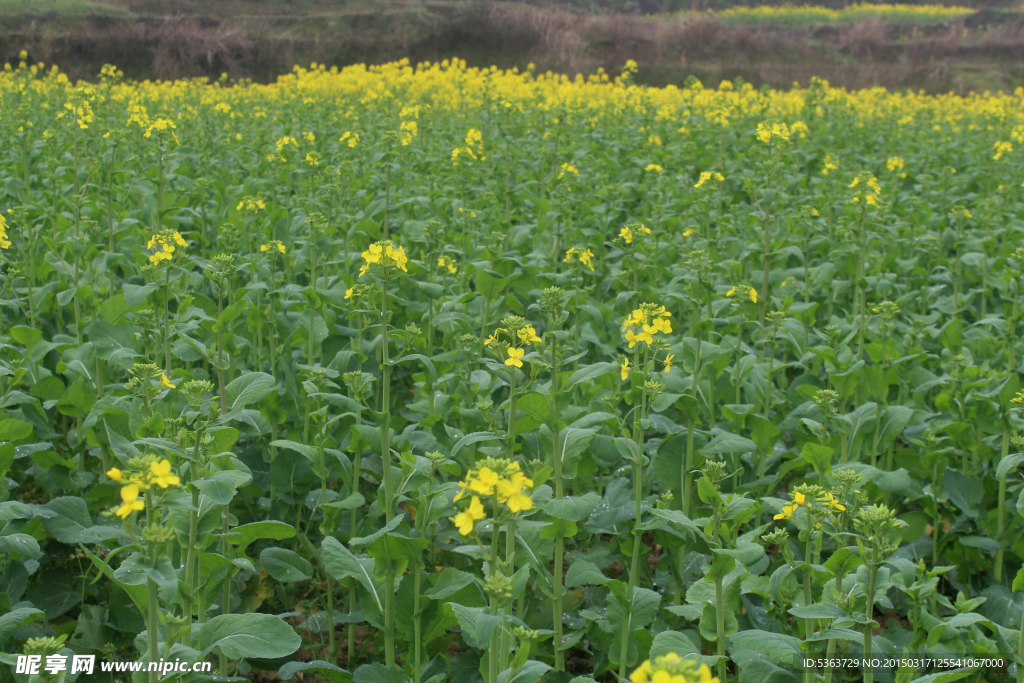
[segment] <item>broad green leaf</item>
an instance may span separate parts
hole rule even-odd
[[[438,576],[433,586],[429,589],[423,592],[423,596],[436,600],[443,600],[453,595],[466,586],[471,584],[474,580],[473,575],[451,567],[445,567]]]
[[[277,547],[271,547],[263,550],[260,554],[260,562],[271,577],[282,582],[287,583],[310,579],[313,574],[313,569],[311,563],[291,550]]]
[[[214,617],[203,624],[199,631],[197,646],[203,655],[218,652],[232,659],[250,658],[273,659],[287,656],[298,650],[301,644],[301,639],[291,626],[279,617],[268,614],[252,613],[248,614],[227,614]]]
[[[230,544],[239,546],[240,551],[245,548],[254,541],[260,539],[281,540],[295,536],[295,530],[291,525],[275,520],[267,520],[233,527],[226,537]]]
[[[240,470],[223,470],[195,482],[196,487],[204,494],[219,505],[227,505],[234,497],[238,488],[248,484],[252,479],[251,475]]]
[[[612,580],[603,575],[602,570],[592,563],[585,560],[577,560],[570,565],[565,577],[565,586],[570,588],[585,585],[599,585],[607,583]]]

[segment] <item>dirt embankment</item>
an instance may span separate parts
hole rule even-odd
[[[320,63],[341,66],[360,62],[379,63],[407,57],[414,63],[458,56],[477,66],[524,67],[527,63],[567,73],[591,73],[600,66],[616,74],[626,59],[636,59],[641,65],[640,80],[652,84],[681,83],[692,74],[711,86],[723,79],[741,77],[752,84],[784,87],[817,76],[850,88],[875,86],[924,88],[928,91],[1010,89],[1024,83],[1024,19],[1021,14],[985,11],[934,27],[891,26],[873,19],[846,26],[811,27],[804,29],[769,27],[730,27],[712,19],[686,20],[608,14],[590,15],[525,6],[499,7],[486,3],[425,5],[414,11],[363,11],[322,18],[307,16],[221,19],[198,16],[145,16],[127,19],[88,15],[74,27],[55,30],[38,21],[8,21],[0,36],[0,53],[14,63],[20,50],[28,50],[32,60],[58,64],[73,78],[93,78],[105,63],[117,64],[130,79],[228,76],[266,81],[298,64]]]

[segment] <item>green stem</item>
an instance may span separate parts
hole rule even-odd
[[[717,654],[719,659],[718,668],[718,677],[722,683],[727,682],[727,674],[725,656],[725,614],[724,601],[723,578],[719,572],[715,582],[716,600],[716,637]]]
[[[555,671],[563,671],[565,654],[561,648],[563,635],[563,595],[564,531],[563,522],[559,521],[555,540],[554,573],[555,584],[554,589],[553,611],[555,660]],[[558,381],[557,340],[552,338],[551,352],[552,382],[550,393],[553,397],[553,419],[551,425],[552,434],[555,498],[561,500],[564,496],[563,467],[558,428]]]
[[[865,616],[868,620],[872,619],[873,611],[874,597],[878,565],[877,564],[877,552],[873,547],[871,557],[871,563],[869,567],[869,582],[866,600]],[[863,675],[865,683],[873,683],[873,669],[868,663],[872,655],[872,628],[870,624],[865,624],[864,641],[864,656],[865,662],[863,668]]]
[[[159,659],[158,642],[159,607],[157,586],[153,578],[147,578],[147,631],[148,657],[150,662],[155,662]],[[155,523],[156,510],[154,493],[150,492],[146,497],[146,505],[147,527],[153,527]],[[150,565],[156,567],[157,555],[155,542],[150,541]],[[151,670],[148,673],[149,683],[157,683],[159,673]]]
[[[387,280],[383,280],[381,292],[382,370],[383,378],[381,386],[381,410],[383,417],[381,424],[381,452],[384,489],[385,521],[390,522],[394,516],[393,491],[390,445],[390,380],[391,372],[388,352],[387,319]],[[395,573],[393,565],[388,563],[386,570],[385,609],[384,622],[385,630],[385,665],[390,666],[395,664],[394,612]]]

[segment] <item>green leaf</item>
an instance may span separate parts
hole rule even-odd
[[[368,558],[364,559],[357,558],[352,552],[333,537],[327,536],[321,544],[321,562],[334,579],[339,580],[351,577],[360,583],[375,600],[378,611],[383,610],[383,600],[372,578],[374,574],[374,561]]]
[[[436,380],[437,376],[436,370],[432,362],[425,355],[419,354],[410,354],[401,357],[399,360],[395,361],[396,365],[408,361],[416,360],[421,362],[427,370],[433,380]]]
[[[378,662],[363,665],[357,668],[353,674],[353,679],[354,683],[407,683],[407,678],[402,670],[396,666],[387,666]]]
[[[601,585],[613,580],[604,576],[600,568],[588,561],[584,560],[576,560],[569,568],[566,573],[565,580],[565,586],[571,588],[586,585]]]
[[[443,600],[453,595],[466,586],[471,584],[474,580],[473,575],[451,567],[445,567],[438,576],[433,586],[423,593],[424,596],[435,600]]]
[[[833,577],[844,577],[863,563],[860,557],[852,552],[850,548],[838,548],[823,565]]]
[[[30,423],[15,419],[5,419],[0,421],[0,442],[11,441],[18,441],[29,438],[32,434],[34,428]]]
[[[392,520],[369,536],[363,537],[355,537],[349,540],[349,546],[367,545],[373,542],[397,528],[402,522],[404,518],[401,516],[394,516]]]
[[[568,496],[561,499],[551,499],[544,506],[544,511],[549,515],[558,519],[578,522],[587,519],[593,512],[601,501],[600,495],[594,490],[580,496]]]
[[[722,552],[718,550],[714,550],[712,564],[708,572],[703,579],[707,582],[714,583],[720,578],[723,578],[731,572],[736,566],[736,559],[730,555]]]
[[[201,626],[199,631],[197,647],[204,656],[217,650],[230,659],[254,658],[273,659],[287,656],[298,650],[301,644],[301,639],[291,626],[279,617],[268,614],[256,613],[247,614],[227,614],[214,617]]]
[[[953,681],[960,680],[978,671],[977,667],[961,668],[942,671],[913,679],[910,683],[950,683]]]
[[[801,457],[810,464],[821,479],[830,475],[832,471],[831,463],[834,452],[832,448],[808,441],[809,442],[805,442],[801,450]]]
[[[619,367],[616,363],[602,362],[583,367],[573,373],[569,379],[569,386],[570,388],[582,383],[591,383],[599,377],[618,371]]]
[[[753,415],[748,418],[747,423],[751,433],[751,438],[755,444],[759,453],[764,454],[770,453],[773,448],[776,441],[781,434],[780,430],[769,420],[759,415]]]
[[[734,650],[739,649],[751,650],[761,654],[775,664],[792,665],[802,653],[799,639],[783,634],[754,629],[739,632],[731,637],[731,646]]]
[[[811,605],[795,607],[789,609],[789,613],[797,618],[806,619],[827,619],[838,618],[848,616],[845,612],[834,604],[826,603],[815,603]]]
[[[332,663],[322,660],[313,660],[311,661],[292,661],[281,666],[277,673],[278,677],[281,681],[288,681],[300,673],[314,673],[322,675],[331,683],[344,683],[352,680],[352,676],[345,670]]]
[[[483,648],[487,647],[492,634],[502,621],[502,617],[488,614],[486,608],[464,606],[457,603],[444,603],[450,606],[457,619],[463,635],[471,645]]]
[[[225,388],[227,403],[227,411],[231,411],[259,401],[271,392],[276,387],[276,381],[273,376],[262,372],[250,372],[240,376],[228,384]]]
[[[212,331],[216,333],[225,332],[229,331],[232,324],[245,310],[249,305],[249,301],[244,298],[240,298],[233,304],[222,311],[212,326]]]
[[[289,449],[301,454],[313,463],[319,462],[319,449],[315,446],[303,444],[288,440],[279,439],[271,442],[271,445],[278,448],[284,448]]]
[[[10,638],[15,629],[30,622],[44,617],[44,611],[33,608],[18,608],[0,616],[0,646],[3,646]]]
[[[295,534],[295,530],[291,525],[275,520],[267,520],[233,527],[226,538],[230,544],[239,546],[239,551],[243,550],[254,541],[260,539],[282,540],[286,538],[292,538]]]
[[[86,501],[77,497],[59,497],[50,501],[45,507],[56,515],[42,520],[46,529],[56,540],[69,545],[102,543],[106,541],[123,537],[125,533],[122,526],[93,526]]]
[[[650,659],[654,659],[658,657],[672,652],[683,656],[690,655],[700,656],[701,653],[698,647],[685,633],[668,630],[659,633],[654,637],[650,652]]]
[[[1018,469],[1024,461],[1024,453],[1017,453],[1008,455],[1000,460],[996,472],[996,477],[997,481],[1003,480],[1010,471]]]
[[[277,547],[271,547],[263,550],[260,554],[260,562],[270,576],[279,581],[287,583],[310,579],[314,573],[311,563],[291,550]]]
[[[552,670],[551,666],[545,663],[535,660],[529,660],[513,672],[511,668],[499,673],[497,679],[497,683],[538,683],[548,671]]]
[[[704,604],[700,619],[698,623],[698,629],[702,637],[713,642],[717,641],[718,636],[717,627],[717,619],[716,606],[709,602]],[[738,632],[739,626],[734,611],[730,609],[725,609],[724,630],[724,637],[728,639]]]
[[[966,515],[970,517],[978,517],[982,508],[983,492],[983,487],[980,481],[965,475],[956,470],[947,468],[943,476],[943,482],[946,493],[950,496],[950,501]]]
[[[1014,593],[1024,591],[1024,565],[1018,571],[1013,581],[1011,589]]]
[[[23,533],[15,533],[5,536],[0,536],[0,555],[18,555],[25,559],[39,559],[42,555],[38,543],[34,537]]]
[[[498,439],[497,435],[490,432],[474,432],[459,439],[452,448],[450,455],[454,459],[458,452],[464,447],[478,442]]]
[[[238,489],[252,481],[251,475],[241,470],[223,470],[195,482],[196,487],[204,494],[219,505],[227,505],[234,497]]]
[[[754,451],[758,448],[755,443],[749,439],[732,433],[722,432],[713,438],[701,451],[704,455],[715,455],[725,453],[741,453]]]
[[[367,549],[369,555],[374,559],[375,567],[375,579],[384,580],[388,566],[393,569],[394,575],[399,576],[403,575],[414,557],[422,557],[422,551],[427,547],[427,539],[422,537],[416,538],[411,538],[395,534],[385,534],[369,543]]]

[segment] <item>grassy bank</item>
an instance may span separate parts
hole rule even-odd
[[[570,75],[617,71],[628,58],[640,62],[639,80],[656,85],[681,84],[692,76],[709,85],[739,77],[757,86],[785,87],[818,76],[850,89],[877,86],[959,92],[1012,89],[1024,83],[1024,15],[1011,11],[972,11],[965,7],[885,5],[881,6],[752,8],[738,6],[719,11],[650,16],[622,13],[531,6],[522,3],[461,0],[394,0],[390,2],[307,0],[225,0],[213,4],[187,0],[113,0],[106,2],[79,0],[0,0],[0,53],[13,65],[20,50],[28,50],[32,60],[58,64],[73,78],[94,78],[104,63],[117,64],[131,79],[166,79],[195,76],[245,78],[267,83],[297,64],[319,63],[339,67],[359,62],[380,63],[406,58],[414,63],[459,57],[476,66],[525,67],[531,63]]]

